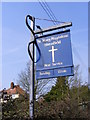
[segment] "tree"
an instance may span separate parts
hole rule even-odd
[[[46,101],[51,103],[55,101],[55,103],[58,103],[54,109],[57,109],[58,107],[58,111],[56,112],[61,111],[63,113],[63,117],[68,118],[66,117],[73,118],[87,118],[88,116],[88,111],[87,107],[88,103],[88,86],[84,84],[82,86],[81,81],[81,75],[79,73],[79,66],[76,66],[74,69],[74,76],[70,77],[60,77],[58,78],[55,86],[53,87],[52,88],[50,92],[44,97]]]
[[[45,96],[46,101],[52,101],[53,100],[57,101],[62,99],[66,97],[68,89],[69,89],[68,82],[68,81],[67,77],[58,77],[57,80],[56,85],[52,87],[51,91]]]
[[[51,90],[47,94],[44,92],[43,91],[44,86],[46,90],[47,91],[46,87],[47,88],[48,88],[50,83],[48,81],[52,80],[53,79],[47,80],[42,80],[38,82],[42,82],[38,85],[35,85],[39,88],[37,88],[42,94],[45,93],[46,95],[44,96],[45,100],[42,104],[39,104],[36,100],[35,103],[35,120],[60,120],[65,118],[65,119],[69,120],[70,118],[73,119],[88,119],[88,113],[89,109],[87,109],[87,104],[86,106],[88,99],[88,89],[87,85],[81,85],[79,81],[78,83],[78,79],[80,82],[80,78],[78,75],[80,74],[76,74],[72,77],[58,77],[54,84],[54,85]],[[3,120],[10,119],[10,120],[19,119],[24,120],[29,118],[29,99],[24,97],[23,98],[15,99],[17,100],[10,101],[3,105]],[[78,73],[78,68],[76,67],[75,71],[77,71],[74,73]],[[23,71],[26,72],[26,69]],[[27,75],[25,72],[24,75]],[[21,74],[22,78],[24,77]],[[25,84],[27,83],[26,81]],[[21,80],[20,78],[19,80]],[[41,86],[41,90],[40,88]]]
[[[30,80],[30,63],[28,62],[26,66],[25,70],[21,71],[22,72],[18,74],[18,78],[17,83],[28,93],[29,92]]]
[[[39,80],[35,80],[35,95],[37,95],[37,99],[41,96],[46,94],[46,93],[50,91],[52,86],[55,85],[56,81],[56,79],[54,78],[52,79],[47,79]],[[30,79],[30,62],[28,62],[26,66],[25,70],[21,71],[22,72],[18,74],[18,78],[17,83],[28,93],[29,93]]]

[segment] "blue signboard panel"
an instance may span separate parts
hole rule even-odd
[[[64,68],[60,68],[54,69],[47,70],[49,69],[45,70],[41,70],[36,72],[36,78],[39,79],[52,78],[58,77],[61,76],[68,76],[73,75],[73,67],[68,67]]]
[[[55,34],[41,38],[37,39],[37,42],[39,47],[41,51],[41,57],[37,64],[36,65],[36,79],[48,78],[53,77],[62,76],[73,75],[73,71],[72,66],[73,66],[72,55],[71,44],[70,31],[67,31],[67,32]],[[38,53],[36,50],[36,58],[38,58]]]

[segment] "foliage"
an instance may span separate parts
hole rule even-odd
[[[59,77],[57,80],[56,85],[52,87],[51,91],[45,96],[46,101],[48,101],[48,102],[52,100],[54,100],[54,101],[63,99],[67,94],[68,88],[68,82],[66,77]]]
[[[88,117],[88,110],[87,108],[83,109],[81,109],[78,105],[78,101],[74,99],[71,99],[67,97],[66,98],[62,100],[54,101],[54,100],[49,102],[43,101],[43,103],[40,103],[35,101],[35,120],[63,120],[67,119],[66,120],[71,118],[76,119],[76,118],[80,119],[81,118],[86,120]],[[25,97],[21,97],[18,99],[16,99],[12,101],[8,101],[8,103],[2,105],[3,107],[2,112],[3,110],[3,118],[2,120],[30,120],[29,117],[29,99],[23,98]]]
[[[22,96],[21,95],[19,99],[11,100],[6,103],[3,103],[2,106],[2,119],[5,120],[9,120],[7,119],[12,120],[13,118],[13,120],[17,119],[15,120],[23,120],[29,117],[29,111],[28,113],[29,109],[29,102],[27,102],[28,100],[28,98],[25,98]]]
[[[35,100],[35,110],[34,108],[35,114],[35,120],[62,120],[79,119],[77,120],[83,119],[87,120],[90,116],[88,113],[89,111],[90,104],[88,96],[89,96],[90,92],[90,90],[88,93],[88,86],[86,85],[81,85],[81,80],[79,72],[78,73],[79,66],[76,66],[74,71],[75,73],[76,74],[72,77],[58,77],[57,80],[54,81],[54,85],[50,91],[46,94],[46,92],[45,92],[43,101],[41,103],[38,99],[38,101]],[[26,98],[21,96],[19,99],[11,100],[4,104],[2,106],[3,119],[1,120],[30,120],[29,117],[29,96]],[[44,87],[47,86],[46,90],[48,89],[50,84],[49,82],[50,80],[53,81],[52,79],[44,81],[46,80],[39,81],[39,83],[36,83],[35,86],[37,90],[35,90],[36,94],[39,92],[42,94],[44,93],[43,90]],[[29,77],[27,80],[28,75],[27,75],[29,70],[30,70],[28,65],[28,69],[26,71],[22,72],[20,78],[22,79],[19,79],[22,84],[23,88],[25,88],[26,90],[30,90],[29,89],[27,82],[29,83]],[[27,83],[27,87],[26,85]],[[29,74],[30,76],[30,73]]]

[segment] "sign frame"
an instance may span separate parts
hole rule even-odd
[[[37,69],[37,66],[38,62],[36,65],[36,79],[42,79],[55,78],[61,76],[73,76],[74,75],[73,70],[73,62],[72,51],[71,42],[71,38],[70,40],[71,54],[71,60],[72,58],[71,62],[72,60],[72,65],[61,66],[60,68],[60,66],[55,68],[56,67],[52,68],[49,68]],[[51,70],[54,72],[54,69],[64,69],[62,68],[68,69],[66,68],[70,69],[69,72],[71,69],[71,74],[64,75],[66,74],[61,75],[59,74],[60,75],[56,75],[54,76],[55,75],[44,77],[37,77],[39,71],[40,72]],[[56,32],[45,35],[37,37],[36,36],[36,40],[40,38],[42,38],[55,35],[65,33],[70,32],[70,29],[68,29],[68,30]]]

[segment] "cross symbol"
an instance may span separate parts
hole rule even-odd
[[[51,50],[48,51],[51,52],[52,52],[52,62],[55,62],[54,56],[54,52],[59,49],[54,49],[54,47],[53,45]]]

